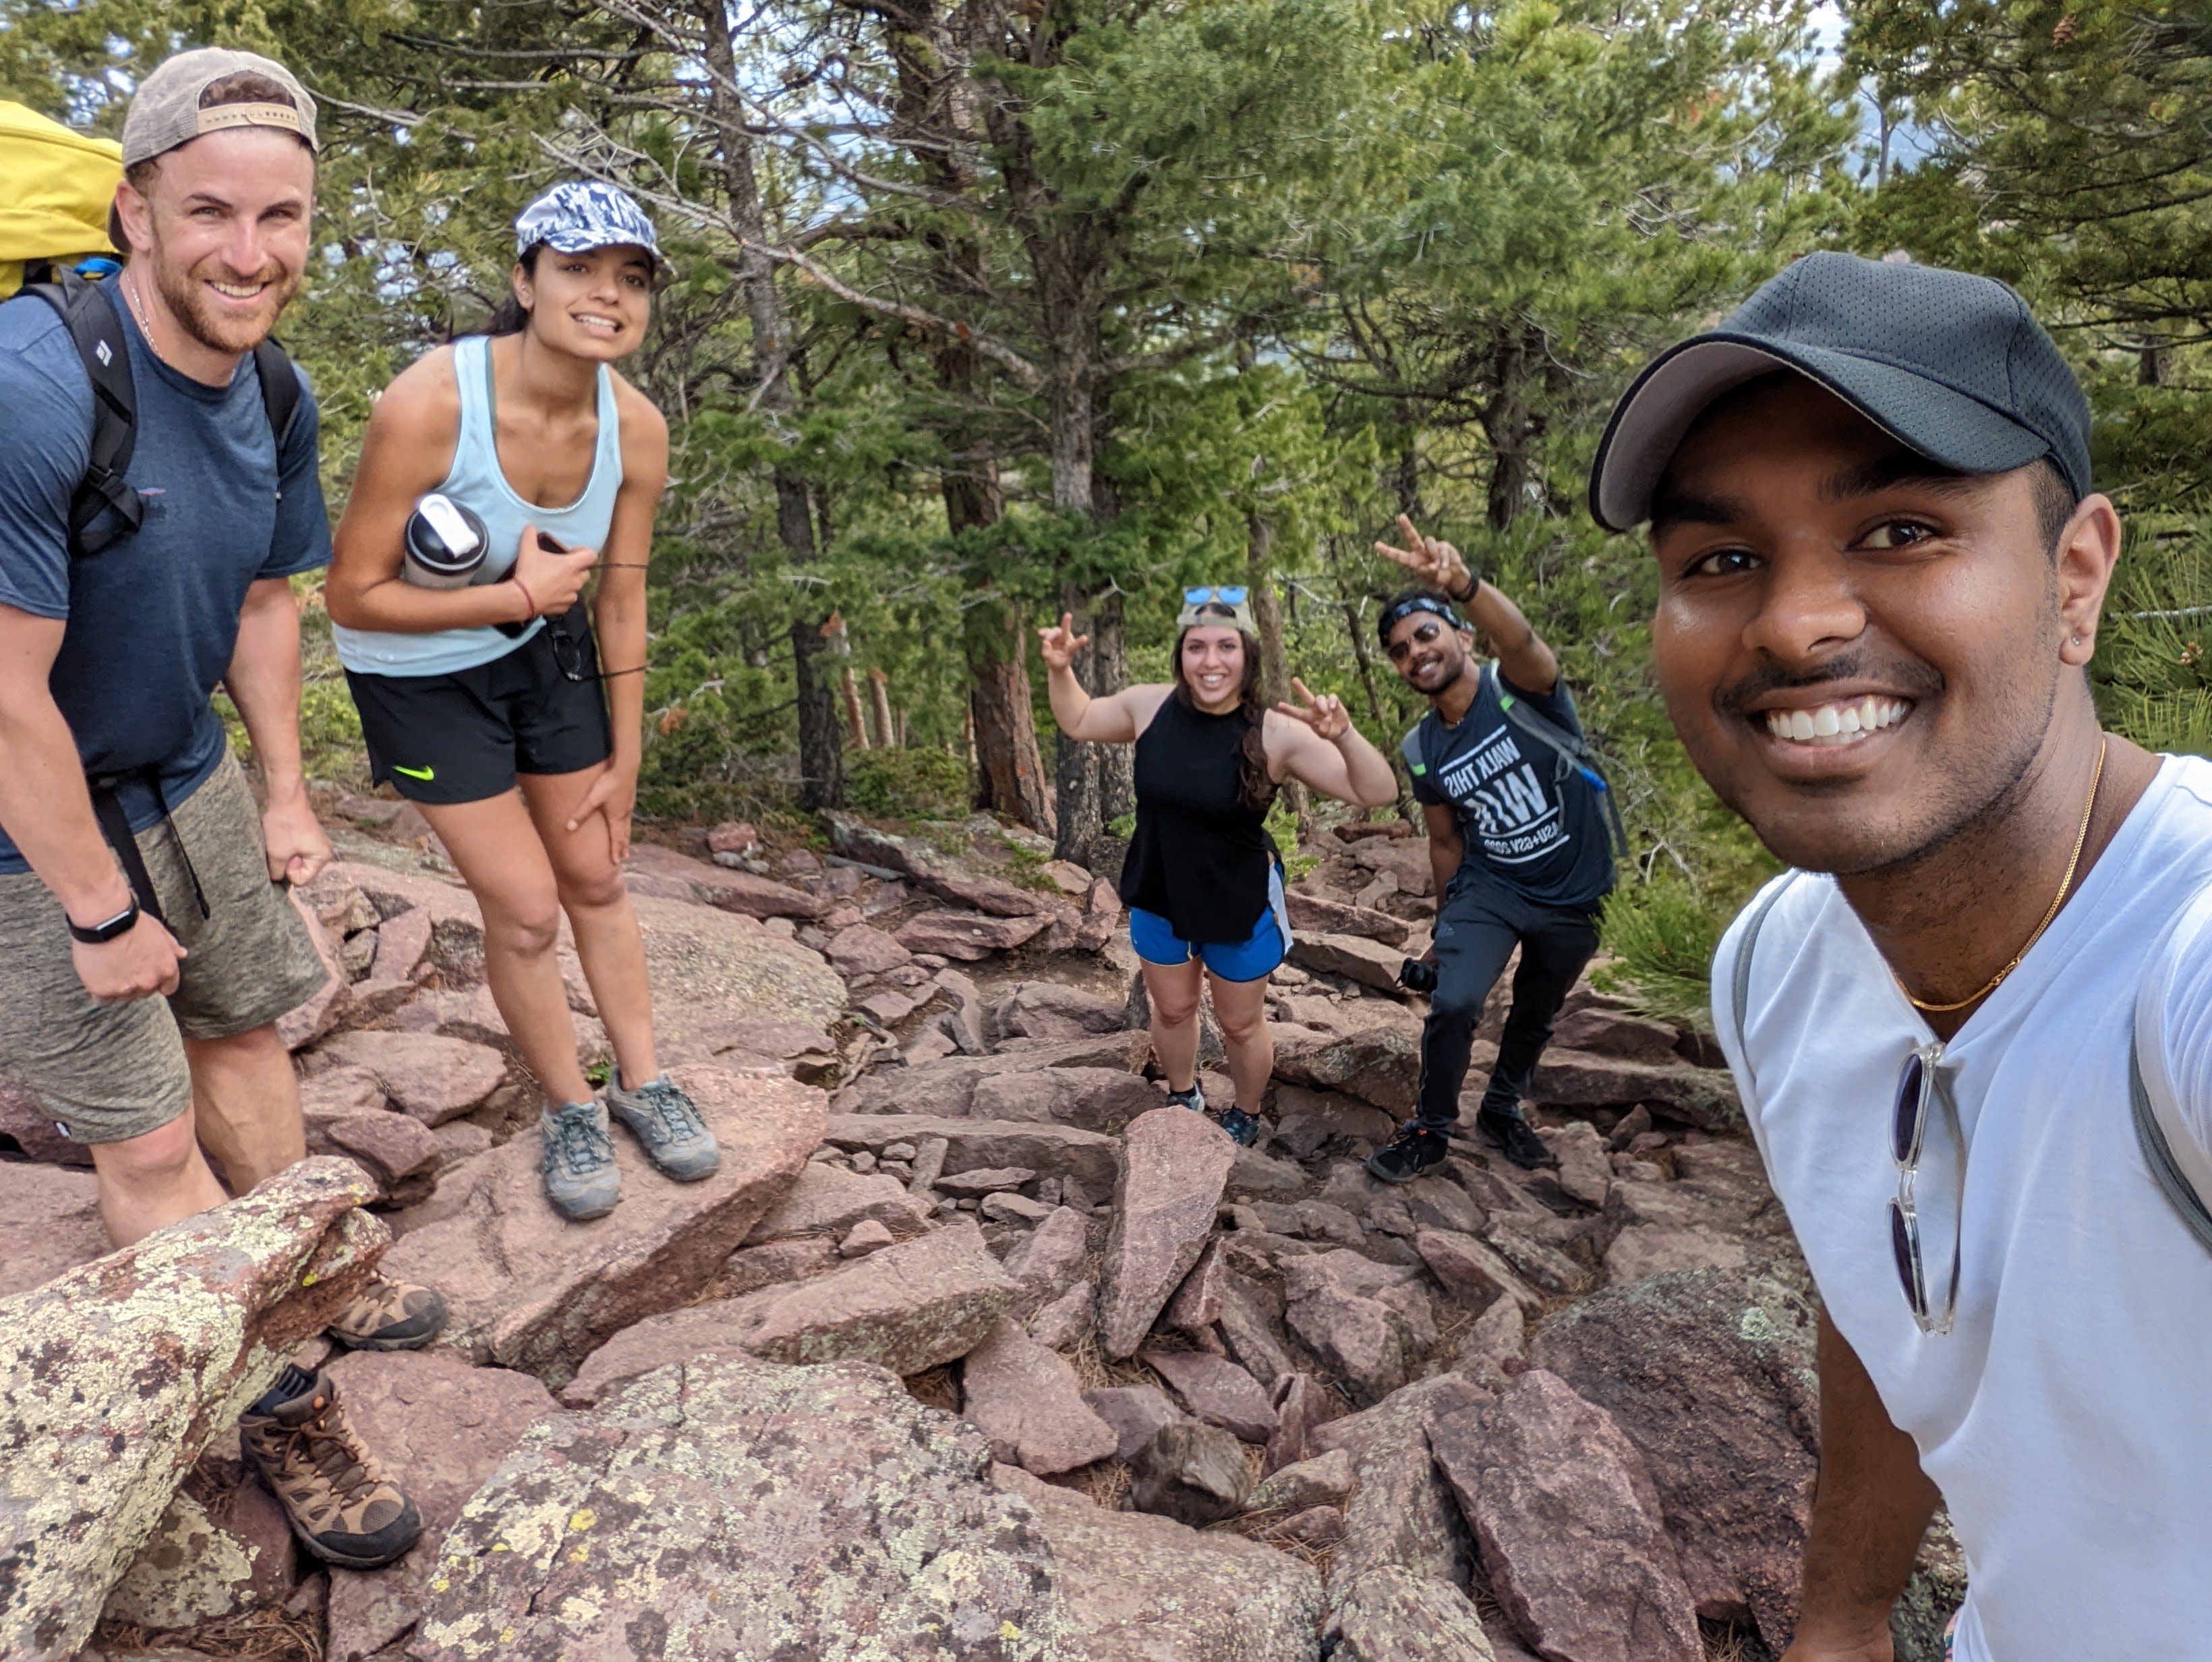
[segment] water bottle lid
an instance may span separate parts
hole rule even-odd
[[[441,493],[432,492],[421,498],[406,524],[405,537],[409,555],[428,569],[455,572],[472,568],[482,562],[489,533],[482,521],[471,510]]]

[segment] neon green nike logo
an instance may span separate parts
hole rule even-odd
[[[394,764],[392,771],[424,782],[434,781],[434,771],[433,768],[415,769]]]

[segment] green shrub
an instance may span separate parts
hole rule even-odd
[[[1692,1025],[1711,1031],[1709,970],[1721,936],[1737,908],[1723,904],[1678,877],[1659,876],[1648,882],[1626,884],[1607,898],[1603,916],[1602,938],[1614,961],[1599,969],[1593,980],[1601,989],[1626,995],[1639,1013],[1662,1020]]]
[[[969,783],[965,760],[934,749],[848,751],[845,757],[846,803],[850,811],[878,818],[915,819],[959,819],[969,813]]]

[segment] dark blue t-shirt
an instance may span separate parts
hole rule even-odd
[[[305,391],[279,462],[252,355],[245,356],[228,388],[205,387],[160,362],[121,304],[138,406],[135,450],[126,477],[145,507],[141,530],[86,559],[70,560],[67,533],[70,502],[89,459],[94,396],[81,359],[58,314],[42,300],[18,297],[0,307],[0,602],[68,625],[49,683],[88,773],[110,775],[152,767],[172,809],[206,780],[224,754],[224,731],[210,700],[229,668],[246,592],[252,582],[326,565],[331,541],[317,467],[319,420],[313,396]],[[142,831],[159,820],[161,805],[149,783],[128,781],[119,791],[131,828]],[[0,873],[27,869],[14,843],[0,827]]]
[[[1557,751],[1510,725],[1498,692],[1502,676],[1486,665],[1475,699],[1458,725],[1450,726],[1433,709],[1415,733],[1425,770],[1413,773],[1413,794],[1421,803],[1454,807],[1465,843],[1462,870],[1474,880],[1497,884],[1540,904],[1593,906],[1613,887],[1614,867],[1607,824],[1593,786],[1573,767],[1562,767]],[[1562,679],[1549,694],[1537,695],[1504,680],[1504,691],[1570,734],[1583,736],[1571,697]]]

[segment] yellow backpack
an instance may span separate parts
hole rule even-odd
[[[110,207],[123,170],[119,144],[72,131],[15,102],[0,100],[0,300],[15,295],[25,281],[25,266],[72,265],[86,256],[114,254],[106,230]]]

